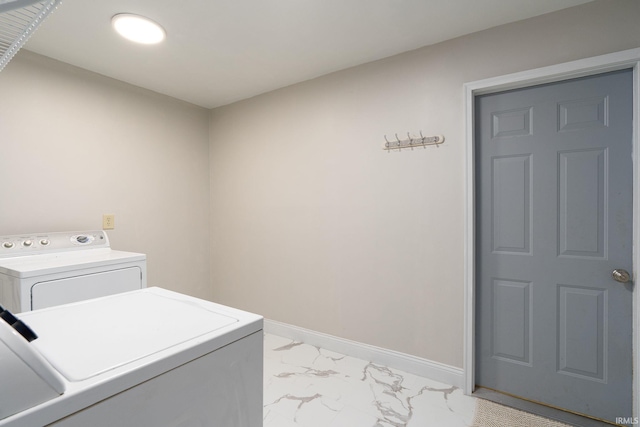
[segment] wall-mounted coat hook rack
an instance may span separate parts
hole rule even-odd
[[[404,148],[409,148],[424,147],[432,145],[438,146],[443,143],[445,139],[443,135],[438,135],[426,137],[420,132],[420,137],[412,137],[409,132],[406,139],[400,139],[396,133],[395,136],[395,140],[389,140],[386,135],[384,137],[386,142],[383,147],[383,150],[391,151],[392,150],[400,150]]]

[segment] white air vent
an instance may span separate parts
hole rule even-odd
[[[0,0],[0,72],[27,41],[31,35],[48,15],[57,7],[61,0]]]

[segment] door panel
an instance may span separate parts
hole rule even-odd
[[[476,97],[476,267],[476,384],[593,417],[612,420],[632,415],[632,287],[615,282],[611,276],[612,269],[621,268],[632,271],[632,71],[625,70],[606,74]]]
[[[530,155],[519,156],[493,157],[492,162],[492,206],[493,212],[492,219],[493,251],[505,253],[530,253],[530,214],[531,205],[530,182]]]
[[[559,183],[559,209],[560,219],[559,224],[560,256],[571,256],[605,259],[605,233],[607,224],[605,220],[606,204],[608,193],[607,178],[605,167],[607,163],[607,148],[592,149],[566,152],[559,152],[559,163],[558,167]],[[590,191],[582,191],[583,187]]]
[[[530,365],[531,361],[531,347],[530,343],[531,333],[530,305],[531,301],[531,284],[527,282],[522,282],[494,279],[493,285],[493,357],[508,361]]]
[[[558,351],[559,373],[576,376],[587,380],[606,381],[606,365],[605,365],[607,341],[605,326],[605,321],[607,317],[606,290],[601,290],[568,286],[558,286],[559,294],[558,302],[559,306]],[[583,313],[592,313],[592,316],[584,316]],[[579,341],[574,337],[580,337]]]

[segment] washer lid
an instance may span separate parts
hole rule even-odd
[[[214,312],[216,304],[196,304],[197,299],[179,298],[179,294],[155,288],[141,290],[27,313],[21,315],[40,338],[33,342],[44,357],[69,381],[81,381],[115,369],[124,365],[147,358],[152,361],[154,355],[192,340],[197,345],[197,338],[241,321],[229,313]]]

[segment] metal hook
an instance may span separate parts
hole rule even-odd
[[[409,143],[409,145],[413,151],[413,140],[410,134],[410,132],[407,132],[408,139]]]
[[[387,138],[385,134],[384,136],[385,142],[386,140],[385,146],[388,152],[390,152],[391,147],[390,146],[391,143]]]
[[[390,141],[386,135],[384,135],[385,142],[386,142],[383,148],[389,152],[392,150],[396,150],[401,151],[401,149],[410,147],[412,150],[418,146],[422,146],[426,149],[427,145],[436,145],[436,147],[443,143],[445,139],[443,135],[425,136],[421,130],[419,132],[419,136],[413,137],[410,132],[406,132],[407,138],[406,140],[401,140],[397,133],[394,134],[396,139],[395,141]]]

